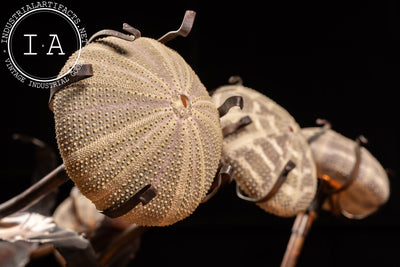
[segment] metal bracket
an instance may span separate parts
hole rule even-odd
[[[128,41],[133,41],[141,37],[141,32],[135,28],[124,22],[123,26],[123,30],[124,30],[132,34],[134,36],[127,35],[118,31],[114,30],[106,29],[98,31],[89,38],[88,43],[92,42],[101,37],[108,36],[112,36]]]
[[[218,191],[223,186],[231,183],[233,179],[233,168],[229,165],[224,165],[220,164],[218,175],[215,178],[209,190],[209,192],[201,202],[201,203],[205,203],[206,202],[214,196]]]
[[[282,185],[285,182],[290,171],[294,169],[296,165],[293,161],[289,160],[284,167],[274,185],[268,193],[264,196],[257,198],[250,197],[245,195],[244,195],[237,182],[236,187],[236,193],[238,197],[246,201],[253,203],[258,203],[265,202],[269,200],[275,195]]]
[[[235,106],[239,106],[241,110],[242,108],[243,110],[243,98],[240,96],[232,96],[228,98],[227,98],[223,104],[219,107],[218,108],[219,116],[222,117],[227,114],[230,109]]]
[[[89,77],[93,76],[93,69],[91,64],[78,64],[74,66],[74,67],[65,77],[67,81],[64,83],[57,86],[51,87],[50,91],[49,106],[50,109],[53,110],[53,97],[57,91],[58,92],[61,89],[71,84],[79,81]]]
[[[343,184],[341,185],[337,182],[327,175],[322,175],[322,180],[326,180],[329,186],[325,187],[324,190],[329,202],[330,207],[333,214],[338,215],[342,215],[347,218],[352,219],[361,219],[365,217],[363,216],[354,215],[350,213],[343,210],[340,205],[340,194],[337,194],[345,190],[352,185],[358,176],[362,158],[361,155],[361,146],[369,141],[363,136],[361,135],[356,138],[355,154],[356,160],[348,180]]]
[[[167,33],[158,39],[159,42],[164,44],[169,41],[174,39],[178,36],[181,36],[186,37],[190,32],[192,28],[194,21],[196,13],[195,11],[187,10],[185,13],[183,20],[179,29],[175,31],[171,31]]]
[[[241,76],[234,75],[234,76],[229,77],[228,82],[229,84],[238,85],[243,85],[243,78],[242,80]]]
[[[121,204],[117,204],[108,208],[100,212],[107,216],[112,218],[116,218],[121,216],[127,213],[135,207],[140,203],[144,204],[145,205],[151,201],[157,194],[158,193],[155,187],[150,184],[148,184],[131,197],[130,199]]]
[[[321,125],[322,125],[321,130],[313,135],[307,139],[308,144],[310,144],[320,137],[322,135],[328,130],[331,129],[331,123],[327,120],[318,118],[316,121],[316,124]]]
[[[238,122],[225,126],[222,130],[223,137],[225,137],[248,125],[252,123],[252,121],[250,117],[248,116],[244,116],[246,117],[242,117]]]
[[[137,29],[127,23],[123,23],[123,30],[132,34],[135,38],[136,39],[140,38],[141,36],[141,32]]]

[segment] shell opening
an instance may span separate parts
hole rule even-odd
[[[187,102],[189,101],[187,97],[187,96],[184,95],[180,95],[180,98],[184,107],[187,108]]]

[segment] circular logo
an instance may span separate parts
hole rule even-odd
[[[48,89],[61,83],[67,82],[69,74],[78,61],[80,53],[80,49],[87,43],[87,36],[85,28],[80,25],[81,21],[74,11],[63,5],[58,3],[47,1],[43,1],[26,5],[17,10],[8,20],[3,30],[1,38],[1,44],[4,45],[3,52],[6,57],[5,62],[8,69],[13,76],[21,82],[31,87]],[[73,60],[74,64],[63,69],[65,63],[72,55],[74,56]]]

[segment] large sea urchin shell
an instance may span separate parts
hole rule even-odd
[[[245,116],[249,116],[253,123],[226,137],[223,141],[223,160],[233,166],[234,172],[234,178],[244,192],[252,198],[259,198],[266,195],[271,190],[288,161],[293,161],[297,166],[290,171],[287,179],[273,197],[268,201],[257,203],[262,209],[273,214],[286,217],[293,216],[307,208],[315,195],[317,186],[316,169],[309,146],[301,133],[298,125],[289,113],[276,103],[264,95],[252,89],[239,85],[222,86],[213,93],[213,99],[217,106],[221,104],[225,98],[235,95],[242,95],[244,104],[243,110],[232,110],[220,120],[222,127],[235,123]]]
[[[386,172],[376,158],[365,148],[361,146],[360,155],[360,163],[358,173],[347,189],[334,195],[334,201],[343,214],[352,218],[362,218],[367,216],[375,211],[388,200],[390,193],[389,181]],[[356,142],[334,131],[329,129],[314,140],[310,144],[317,167],[318,176],[327,175],[341,185],[345,184],[351,179],[351,175],[356,162],[355,146],[357,146]],[[308,138],[314,136],[322,130],[318,127],[302,128],[302,133]],[[324,208],[332,208],[328,205],[324,205]]]
[[[94,203],[99,211],[123,203],[146,185],[151,183],[159,193],[146,205],[139,204],[121,218],[140,225],[155,226],[170,225],[190,215],[197,207],[209,189],[217,170],[221,154],[222,137],[218,112],[205,88],[195,73],[178,53],[155,40],[142,37],[132,42],[113,37],[107,37],[82,47],[78,64],[92,64],[94,76],[69,85],[54,96],[54,110],[57,142],[68,174],[82,193]],[[74,64],[75,54],[66,63],[63,72]]]

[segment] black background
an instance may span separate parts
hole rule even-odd
[[[399,186],[399,105],[398,90],[400,22],[400,3],[392,1],[315,1],[309,2],[241,1],[224,2],[188,1],[179,3],[166,1],[126,1],[68,2],[64,4],[79,16],[89,35],[105,28],[120,30],[124,21],[141,30],[142,36],[158,38],[168,31],[178,29],[186,9],[196,10],[197,14],[193,30],[187,38],[178,38],[167,44],[180,53],[192,67],[209,90],[225,84],[231,75],[241,75],[246,86],[259,90],[277,102],[291,113],[302,127],[314,126],[315,118],[325,118],[331,121],[335,130],[350,138],[363,134],[369,139],[368,148],[385,167],[391,169],[395,175],[390,178],[392,192],[388,203],[376,213],[361,221],[346,221],[322,211],[307,239],[297,266],[399,266],[400,211]],[[256,206],[237,199],[232,184],[207,203],[200,206],[192,216],[170,227],[154,228],[144,234],[140,251],[131,266],[161,265],[190,266],[223,264],[233,266],[279,266],[289,238],[293,218],[281,218],[268,214]],[[56,149],[53,117],[47,106],[49,91],[24,86],[9,74],[5,64],[1,64],[1,146],[3,157],[0,168],[1,201],[8,199],[28,186],[33,167],[32,148],[12,142],[11,134],[17,132],[32,135],[47,142]],[[11,15],[27,1],[2,5],[0,21],[2,27]],[[67,195],[72,183],[62,187],[60,200]]]

